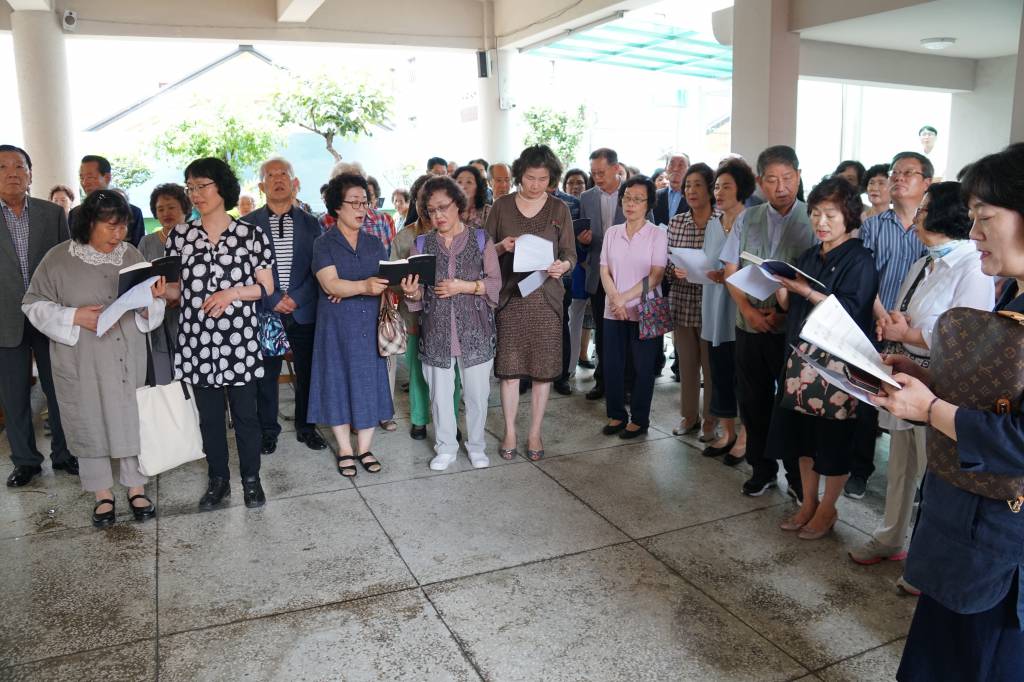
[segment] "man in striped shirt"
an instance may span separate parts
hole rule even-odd
[[[896,308],[899,289],[911,265],[925,253],[925,247],[918,237],[913,223],[919,206],[932,181],[933,167],[928,158],[917,152],[906,151],[898,154],[892,160],[889,176],[889,186],[893,207],[863,222],[860,232],[860,238],[865,246],[873,251],[880,282],[879,293],[874,306],[875,319],[879,319]],[[878,415],[876,410],[866,410],[864,416],[857,420],[856,442],[850,476],[843,490],[847,496],[858,500],[864,496],[868,479],[874,471],[874,457]]]

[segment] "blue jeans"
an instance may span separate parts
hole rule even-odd
[[[657,360],[663,337],[641,340],[637,322],[603,319],[604,355],[602,360],[605,364],[604,381],[607,415],[612,420],[629,420],[638,426],[649,427],[650,408],[652,400]],[[631,359],[635,375],[632,385],[629,415],[625,407],[627,358]]]

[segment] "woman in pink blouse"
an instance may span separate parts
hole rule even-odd
[[[608,422],[603,429],[605,435],[619,434],[619,438],[630,439],[647,432],[658,355],[663,338],[639,339],[638,310],[644,286],[652,296],[660,296],[660,285],[667,263],[667,235],[645,217],[655,201],[655,186],[646,176],[634,176],[622,184],[619,194],[626,223],[611,227],[605,235],[600,258],[602,284],[606,293],[605,309],[603,313],[606,403]],[[632,358],[635,375],[628,414],[625,405],[625,360],[628,354]]]

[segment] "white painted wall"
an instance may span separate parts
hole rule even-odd
[[[970,59],[918,54],[894,50],[884,50],[834,43],[800,40],[800,75],[804,77],[823,78],[865,85],[889,85],[950,91],[970,91],[974,86],[975,60]]]
[[[960,168],[986,154],[998,151],[1010,142],[1010,126],[1017,66],[1017,56],[978,60],[973,92],[954,94],[952,100],[949,140],[948,174],[953,179]]]

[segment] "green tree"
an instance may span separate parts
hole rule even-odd
[[[341,160],[343,156],[332,146],[336,138],[357,139],[362,136],[372,136],[373,127],[386,125],[391,112],[392,98],[367,84],[351,84],[343,85],[325,75],[311,80],[295,79],[287,83],[272,96],[271,106],[277,114],[277,122],[280,126],[295,125],[324,137],[326,150],[332,155],[336,162]]]
[[[136,156],[113,155],[106,157],[111,161],[112,178],[111,182],[112,186],[125,190],[145,184],[154,174],[146,163]]]
[[[241,178],[252,177],[261,163],[276,150],[281,141],[277,133],[268,129],[258,120],[245,120],[234,114],[229,114],[220,109],[208,118],[182,122],[169,128],[157,137],[155,145],[160,154],[185,166],[194,159],[213,156],[226,161]]]
[[[529,130],[524,140],[525,145],[545,144],[552,148],[563,164],[571,165],[575,158],[576,150],[584,133],[586,110],[581,104],[574,112],[558,111],[548,106],[534,106],[524,112],[525,122]]]

